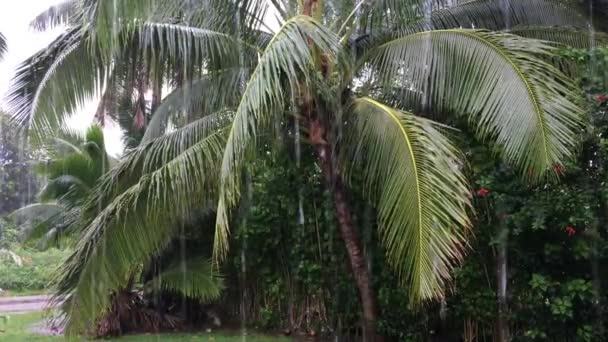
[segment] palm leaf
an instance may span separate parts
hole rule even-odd
[[[474,28],[493,30],[501,30],[510,28],[520,25],[540,25],[544,26],[559,25],[573,26],[582,29],[588,28],[588,20],[582,11],[575,5],[566,1],[538,0],[511,0],[507,2],[500,0],[474,0],[470,1],[462,1],[453,6],[442,8],[432,13],[427,29]],[[419,24],[423,24],[422,20]]]
[[[170,263],[162,269],[160,273],[150,280],[148,284],[159,284],[162,289],[170,292],[179,293],[186,297],[207,301],[217,299],[220,295],[223,288],[223,280],[213,268],[211,262],[205,258],[200,257],[196,258],[191,258],[182,261],[180,260]]]
[[[551,167],[561,164],[573,155],[582,125],[583,111],[577,106],[580,96],[575,85],[558,70],[543,60],[556,57],[554,48],[544,42],[502,33],[456,29],[416,33],[393,40],[382,45],[368,55],[369,64],[386,90],[397,86],[407,91],[402,92],[401,105],[411,108],[422,103],[435,112],[467,114],[481,137],[495,139],[503,148],[505,159],[520,168],[525,176],[538,181]]]
[[[201,207],[201,203],[206,203],[215,198],[220,157],[223,151],[224,141],[222,131],[208,136],[159,169],[142,177],[137,183],[118,196],[108,205],[87,225],[74,251],[60,273],[64,275],[58,282],[59,290],[56,298],[61,301],[71,294],[67,307],[68,320],[67,333],[80,333],[86,324],[92,321],[110,305],[108,294],[126,285],[129,276],[137,265],[148,260],[153,253],[158,253],[167,243],[176,231],[180,218],[189,217],[192,209]]]
[[[46,10],[38,15],[30,24],[30,27],[34,28],[35,30],[42,31],[53,28],[57,26],[68,24],[80,18],[74,18],[79,12],[79,4],[77,0],[65,0],[58,4],[50,7]]]
[[[596,32],[586,29],[579,29],[574,27],[560,26],[518,26],[509,30],[508,32],[523,37],[549,41],[559,43],[570,47],[587,49],[598,46],[608,46],[608,34],[603,32]]]
[[[246,70],[239,68],[234,68],[208,74],[197,80],[191,83],[178,88],[169,94],[167,96],[155,112],[146,129],[142,142],[144,143],[160,136],[164,134],[168,126],[170,117],[177,114],[182,114],[188,122],[195,118],[213,113],[222,109],[235,108],[238,104],[240,92],[239,84]]]
[[[211,63],[215,68],[226,67],[232,67],[239,64],[239,54],[235,51],[240,51],[248,55],[254,55],[258,52],[257,47],[228,34],[212,30],[182,25],[166,23],[145,23],[142,28],[141,35],[139,33],[140,47],[152,55],[152,60],[177,60],[182,62],[184,70],[188,70],[195,66],[202,67],[206,63]]]
[[[364,174],[365,191],[377,206],[382,241],[386,248],[388,259],[410,292],[412,302],[443,296],[444,281],[450,278],[450,270],[463,256],[466,232],[470,224],[467,213],[470,208],[471,193],[462,170],[462,156],[442,132],[442,127],[431,121],[389,107],[369,98],[361,98],[354,101],[345,113],[344,139],[341,143],[341,161],[347,177]]]
[[[87,39],[79,28],[74,28],[58,38],[46,49],[39,52],[25,61],[20,65],[14,78],[7,99],[10,113],[16,122],[32,131],[35,137],[42,141],[55,130],[63,125],[66,118],[85,103],[101,89],[107,70],[91,52],[87,45]]]
[[[337,37],[332,33],[308,16],[297,16],[286,22],[266,48],[245,88],[231,128],[224,155],[221,171],[222,176],[220,197],[218,207],[214,252],[215,257],[221,258],[226,253],[229,230],[228,210],[236,204],[239,196],[239,184],[240,166],[243,161],[246,149],[250,148],[259,128],[265,128],[282,113],[286,98],[290,98],[290,87],[295,93],[299,85],[310,81],[308,76],[314,63],[313,45],[321,53],[332,59],[336,55],[339,45]]]

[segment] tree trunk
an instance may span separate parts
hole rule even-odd
[[[363,333],[364,341],[373,342],[378,342],[384,340],[376,333],[377,311],[377,303],[375,294],[372,285],[372,281],[362,246],[360,235],[353,222],[350,208],[347,199],[344,185],[340,177],[336,175],[332,162],[331,150],[327,143],[316,143],[315,147],[317,159],[329,188],[332,193],[336,215],[338,220],[341,235],[346,247],[352,272],[355,279],[359,294],[363,311]],[[312,132],[317,129],[312,123],[310,130]]]
[[[309,138],[315,149],[317,160],[325,178],[328,188],[332,193],[337,218],[341,235],[346,247],[353,276],[358,289],[363,311],[363,340],[367,342],[380,342],[384,339],[376,333],[377,313],[377,300],[373,289],[371,276],[367,264],[363,249],[360,235],[353,222],[351,211],[348,203],[344,184],[334,168],[331,146],[328,142],[330,137],[327,133],[329,132],[328,126],[314,109],[314,102],[308,89],[304,88],[301,110],[307,119],[309,130]],[[322,0],[303,0],[302,14],[321,20],[324,5]],[[318,66],[324,77],[328,77],[329,71],[326,58],[317,55],[319,64]]]
[[[497,340],[501,342],[505,342],[510,340],[509,324],[507,315],[508,311],[507,302],[507,285],[508,273],[507,261],[508,263],[507,246],[508,232],[506,227],[502,227],[500,242],[497,247],[496,260],[497,292],[498,307],[497,330]]]

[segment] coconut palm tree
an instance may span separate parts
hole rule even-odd
[[[348,202],[348,189],[362,174],[362,187],[377,209],[380,234],[389,261],[409,292],[413,303],[442,296],[452,267],[463,257],[467,242],[471,193],[465,178],[463,157],[450,139],[450,128],[437,122],[449,116],[464,116],[479,137],[500,146],[500,156],[533,183],[555,175],[552,170],[573,155],[584,120],[577,87],[560,71],[555,42],[583,46],[605,42],[605,35],[588,30],[590,20],[570,1],[514,0],[506,3],[498,0],[449,1],[383,0],[376,1],[270,0],[281,24],[277,30],[268,27],[265,1],[219,1],[119,0],[111,2],[77,0],[77,18],[67,32],[47,49],[25,62],[9,98],[15,118],[38,133],[48,131],[92,93],[106,94],[122,87],[114,79],[133,78],[138,65],[162,80],[171,80],[176,89],[159,104],[150,119],[142,144],[127,154],[122,162],[105,176],[85,206],[84,235],[64,267],[58,297],[71,296],[68,311],[70,331],[80,331],[86,323],[111,305],[106,293],[123,288],[133,266],[161,250],[175,233],[175,225],[198,209],[217,201],[214,256],[218,262],[227,254],[232,212],[240,199],[242,170],[261,136],[276,136],[288,126],[292,137],[304,136],[311,145],[334,201],[335,211],[361,301],[365,335],[375,340],[376,300],[361,243]]]

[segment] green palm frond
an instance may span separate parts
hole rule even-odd
[[[385,88],[390,89],[396,86],[405,89],[400,100],[402,105],[410,108],[423,102],[433,111],[468,115],[471,123],[481,137],[495,139],[503,148],[505,159],[521,169],[526,177],[537,180],[546,175],[546,171],[556,165],[560,165],[573,155],[583,121],[583,112],[577,105],[581,99],[576,86],[557,69],[543,60],[555,57],[555,48],[543,42],[508,34],[456,29],[416,33],[387,42],[369,53],[367,60]]]
[[[54,246],[58,246],[59,242],[68,240],[77,225],[77,221],[79,218],[79,212],[78,208],[67,209],[62,206],[61,212],[42,221],[37,221],[32,224],[22,226],[21,237],[23,243],[27,244],[35,242],[39,250],[45,250]]]
[[[508,32],[523,37],[549,41],[558,43],[575,48],[590,48],[598,46],[608,46],[608,34],[603,32],[595,32],[588,29],[581,29],[573,27],[561,26],[518,26],[509,30]]]
[[[137,265],[148,260],[154,253],[158,253],[170,240],[179,225],[181,219],[189,217],[193,209],[201,207],[201,203],[211,203],[217,197],[218,172],[224,145],[226,132],[223,130],[209,135],[155,171],[140,178],[138,182],[116,197],[88,223],[73,252],[60,273],[65,275],[58,280],[58,290],[56,300],[62,301],[69,296],[69,302],[66,303],[69,322],[66,329],[68,333],[78,333],[101,312],[108,308],[111,299],[106,295],[125,286],[131,273]]]
[[[197,299],[203,301],[215,300],[219,297],[223,288],[223,280],[212,266],[211,260],[201,257],[196,258],[191,258],[182,261],[180,260],[170,263],[162,269],[160,273],[150,280],[148,284],[153,285],[158,283],[163,290],[175,293],[179,293],[187,297]]]
[[[252,144],[259,129],[266,126],[280,115],[287,99],[291,97],[290,88],[296,92],[300,85],[310,82],[309,78],[311,69],[314,64],[314,48],[329,58],[334,58],[339,48],[338,37],[308,16],[297,16],[286,22],[266,48],[247,84],[234,118],[223,159],[221,171],[222,175],[220,200],[219,198],[214,251],[214,255],[220,258],[226,253],[229,230],[228,212],[237,202],[239,195],[239,181],[240,167],[246,151]]]
[[[245,0],[229,1],[211,0],[193,7],[191,1],[185,0],[115,0],[111,2],[105,1],[97,1],[89,8],[88,15],[91,19],[91,35],[105,57],[110,58],[112,53],[119,47],[123,37],[132,35],[144,23],[161,23],[172,29],[177,18],[184,17],[192,26],[203,25],[209,30],[220,29],[227,33],[231,26],[234,31],[235,15],[238,11],[241,15],[241,25],[237,25],[243,36],[248,36],[247,31],[252,27],[259,27],[265,11],[265,3],[257,0]],[[258,25],[251,25],[254,21]],[[197,13],[197,8],[202,10]]]
[[[239,39],[234,36],[213,30],[169,23],[147,23],[142,26],[142,31],[139,36],[141,48],[148,52],[154,60],[176,60],[181,61],[185,69],[189,69],[194,66],[201,67],[210,63],[207,67],[214,65],[214,69],[239,65],[239,54],[235,51],[240,51],[249,56],[258,54],[257,47]]]
[[[64,1],[56,5],[50,7],[46,10],[38,15],[30,24],[31,27],[39,31],[43,31],[62,25],[69,24],[78,20],[77,15],[80,14],[78,0],[64,0]]]
[[[468,28],[496,30],[501,30],[510,28],[520,25],[540,25],[544,26],[559,25],[573,26],[582,29],[587,29],[588,21],[583,12],[575,5],[566,1],[540,0],[511,0],[507,2],[500,0],[474,0],[470,1],[461,1],[453,6],[442,8],[432,13],[429,21],[422,20],[418,24],[427,27],[422,30],[437,29]]]
[[[22,126],[31,130],[36,138],[42,140],[46,137],[51,136],[53,131],[62,126],[66,118],[100,91],[107,71],[96,56],[92,55],[87,43],[87,39],[79,28],[75,28],[60,36],[51,44],[49,48],[42,50],[22,63],[18,69],[10,89],[7,99],[9,110],[14,120]]]
[[[174,115],[180,115],[188,122],[196,118],[214,113],[220,110],[230,108],[236,108],[240,97],[240,89],[239,85],[243,76],[246,75],[246,69],[238,68],[232,68],[208,74],[190,84],[185,85],[176,89],[167,96],[155,112],[146,129],[142,142],[144,143],[165,134],[170,118]]]
[[[467,213],[471,206],[471,192],[463,175],[462,158],[457,149],[446,137],[441,126],[431,121],[394,109],[369,98],[361,98],[354,101],[345,114],[344,140],[341,144],[341,161],[347,176],[364,175],[365,192],[374,201],[377,208],[382,241],[386,247],[388,259],[410,292],[412,302],[443,296],[444,281],[450,278],[450,270],[463,256],[466,232],[470,225]]]
[[[217,113],[209,115],[155,139],[149,141],[130,151],[124,156],[119,164],[102,177],[94,191],[95,195],[90,198],[85,208],[85,212],[92,212],[94,217],[98,208],[106,205],[118,195],[137,183],[142,176],[156,171],[188,151],[202,140],[213,135],[222,135],[228,128],[233,116],[232,112],[222,111]]]

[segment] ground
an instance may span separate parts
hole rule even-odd
[[[139,335],[127,336],[116,339],[108,339],[102,341],[131,342],[138,342],[159,341],[168,342],[187,341],[240,342],[244,341],[249,342],[287,342],[292,340],[288,338],[256,335],[247,336],[244,338],[240,335],[217,333],[198,333],[196,334],[183,334]],[[64,338],[60,336],[44,336],[33,334],[30,330],[38,324],[42,319],[42,312],[35,312],[33,313],[11,315],[6,323],[0,317],[0,341],[13,342],[43,342],[64,341]]]

